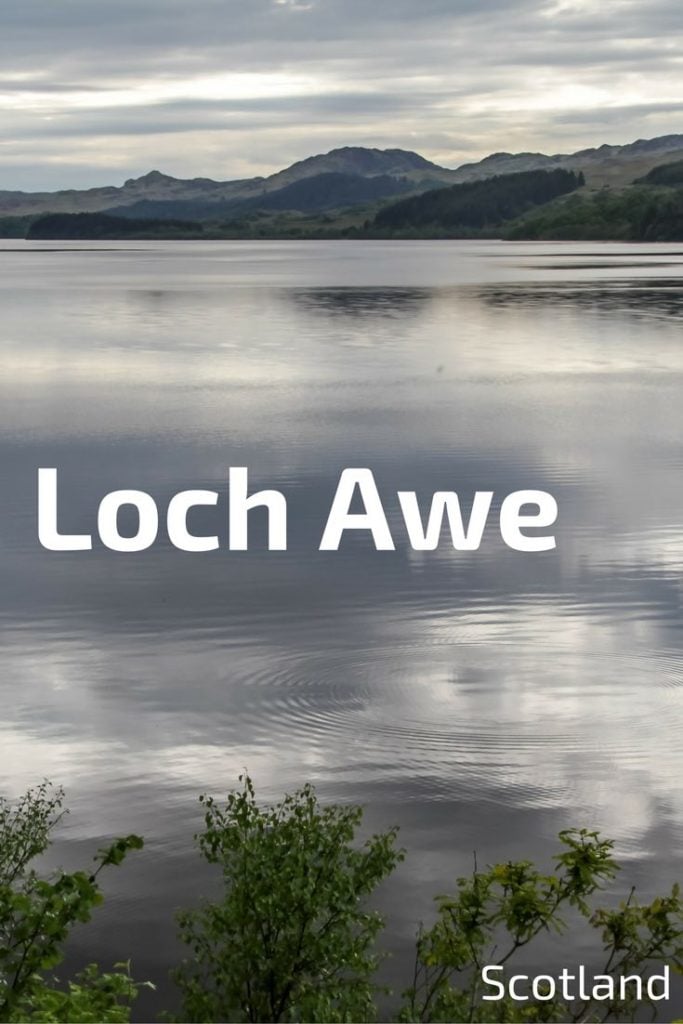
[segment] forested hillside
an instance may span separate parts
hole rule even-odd
[[[511,239],[653,241],[683,241],[683,189],[658,189],[634,186],[622,191],[602,190],[596,193],[584,195],[574,195],[533,212],[507,228],[503,235]]]
[[[678,186],[683,187],[683,159],[675,162],[659,165],[654,168],[647,174],[635,181],[640,184],[657,185],[673,187]]]
[[[497,226],[506,221],[519,216],[531,208],[573,191],[584,184],[583,174],[557,168],[551,171],[530,171],[504,175],[433,190],[395,202],[381,209],[376,215],[373,227],[390,232],[396,231],[432,229],[434,233],[457,234],[458,229],[475,230]]]

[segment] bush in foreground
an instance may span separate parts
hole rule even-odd
[[[179,914],[180,935],[190,949],[187,959],[173,972],[183,998],[183,1021],[371,1021],[378,1015],[376,972],[381,955],[375,943],[384,923],[366,900],[403,857],[395,828],[373,836],[360,846],[356,839],[363,812],[358,806],[322,806],[308,784],[273,807],[259,807],[250,777],[244,775],[224,805],[203,796],[204,830],[196,837],[202,857],[221,872],[221,897]],[[626,974],[649,978],[664,966],[683,970],[683,910],[678,887],[649,903],[639,904],[633,891],[619,907],[596,908],[595,897],[617,873],[612,842],[586,830],[562,831],[553,871],[545,874],[529,861],[504,862],[456,880],[455,893],[437,897],[435,923],[418,933],[413,977],[397,1015],[402,1022],[634,1021],[658,1006],[647,995],[640,1001],[632,990],[604,1001],[535,997],[529,988],[527,1002],[483,1000],[482,967],[498,964],[506,977],[515,972],[518,953],[553,932],[564,932],[567,910],[590,929],[604,962],[598,973],[614,980]],[[139,988],[125,962],[105,974],[94,964],[61,985],[53,975],[72,925],[89,919],[92,910],[102,899],[97,879],[104,866],[120,864],[130,850],[142,847],[142,840],[130,835],[98,853],[94,872],[57,873],[41,878],[31,864],[48,847],[52,830],[62,816],[62,793],[44,785],[28,792],[15,807],[0,798],[0,1021],[128,1021]]]
[[[437,897],[438,917],[433,927],[418,936],[414,981],[407,993],[401,1019],[407,1021],[515,1022],[520,1021],[639,1021],[646,1004],[654,1011],[656,1006],[646,993],[640,1000],[632,983],[621,998],[618,978],[638,974],[644,981],[665,963],[680,969],[683,963],[683,910],[676,885],[668,896],[655,899],[651,904],[638,904],[632,890],[628,900],[615,909],[594,909],[590,898],[615,876],[619,868],[612,856],[613,843],[586,829],[560,832],[561,849],[556,856],[555,873],[543,874],[529,861],[501,863],[458,880],[456,894]],[[506,978],[517,969],[512,962],[523,948],[551,932],[562,934],[566,928],[564,913],[572,907],[599,935],[598,946],[602,947],[603,965],[596,973],[605,978],[603,989],[613,987],[615,997],[599,1001],[591,997],[568,1002],[561,997],[549,998],[549,988],[539,1000],[527,986],[528,1003],[507,998],[492,1003],[483,1000],[482,969],[487,965],[503,966]]]
[[[310,784],[273,807],[262,809],[257,805],[251,779],[241,777],[242,788],[230,794],[223,808],[211,798],[202,798],[205,809],[205,829],[198,837],[201,855],[223,873],[223,899],[179,915],[181,935],[194,954],[175,974],[184,996],[185,1018],[193,1021],[245,1019],[251,1021],[310,1020],[338,1021],[371,1019],[374,1014],[374,976],[379,961],[374,942],[383,925],[380,915],[366,908],[363,901],[404,856],[395,846],[396,829],[374,836],[358,849],[352,844],[363,813],[359,807],[320,807]]]
[[[112,973],[102,974],[96,965],[90,965],[63,989],[51,973],[63,959],[63,946],[74,924],[88,921],[94,908],[103,901],[97,878],[106,866],[120,864],[130,850],[142,848],[142,839],[133,835],[116,840],[111,846],[98,852],[93,872],[77,871],[70,874],[61,870],[42,878],[32,864],[49,846],[53,829],[63,816],[63,793],[45,783],[27,792],[14,806],[0,796],[0,1021],[62,1021],[77,1022],[130,1020],[130,1004],[138,992],[125,963],[117,965]]]

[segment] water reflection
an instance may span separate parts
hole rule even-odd
[[[369,321],[371,327],[376,326],[376,322],[386,318],[393,320],[417,316],[431,301],[434,290],[427,288],[376,287],[364,289],[360,288],[318,288],[288,289],[286,297],[299,306],[308,314],[318,313],[325,317],[332,318],[339,317]]]
[[[598,282],[590,287],[577,287],[572,284],[550,285],[499,287],[485,287],[480,289],[478,294],[482,302],[501,307],[507,312],[511,306],[529,308],[545,306],[597,310],[609,315],[624,313],[630,316],[656,317],[665,319],[678,318],[683,315],[683,279],[654,279],[648,275],[647,279],[624,282],[620,280]],[[565,269],[561,264],[557,269]],[[647,263],[639,266],[649,267]]]
[[[410,859],[384,894],[399,962],[432,893],[468,867],[474,845],[483,859],[548,854],[555,831],[571,823],[597,826],[616,837],[636,879],[657,877],[659,889],[676,875],[681,832],[683,637],[681,614],[683,473],[680,321],[682,280],[677,251],[648,248],[384,243],[376,245],[173,245],[106,252],[1,252],[0,471],[4,483],[0,535],[0,623],[3,629],[0,781],[14,792],[46,774],[66,784],[73,809],[58,856],[75,863],[91,839],[123,829],[145,831],[152,850],[117,879],[109,908],[91,930],[88,956],[105,960],[133,954],[138,974],[162,980],[172,949],[169,906],[192,898],[198,885],[188,861],[197,790],[225,788],[246,764],[267,796],[309,778],[327,797],[365,801],[372,826],[400,822]],[[63,529],[91,532],[100,496],[118,486],[148,489],[162,506],[181,487],[218,488],[224,506],[228,465],[249,465],[253,487],[277,487],[288,496],[289,550],[266,554],[257,523],[251,552],[182,555],[165,542],[139,556],[48,554],[35,541],[36,468],[59,466]],[[415,553],[406,544],[395,491],[413,489],[424,504],[435,490],[458,489],[467,507],[476,488],[495,490],[494,513],[505,494],[522,486],[550,490],[559,502],[558,550],[532,558],[503,549],[491,530],[478,553]],[[340,470],[355,464],[374,468],[398,550],[379,554],[355,537],[336,555],[316,551]]]

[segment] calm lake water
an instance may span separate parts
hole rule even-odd
[[[108,902],[74,939],[71,955],[110,962],[132,956],[135,975],[159,981],[167,1003],[166,970],[176,956],[173,909],[193,902],[208,882],[192,849],[200,791],[225,792],[246,765],[264,799],[311,779],[325,800],[363,802],[372,829],[398,823],[408,859],[381,893],[395,973],[406,982],[415,923],[429,919],[431,897],[479,862],[530,855],[547,863],[560,828],[586,824],[614,837],[625,867],[621,891],[635,882],[650,896],[679,877],[683,814],[683,337],[683,247],[459,242],[203,243],[0,243],[0,626],[0,791],[13,794],[47,776],[66,787],[70,809],[55,856],[67,867],[81,865],[113,833],[140,831],[147,848],[107,877]],[[36,470],[58,466],[64,530],[91,532],[100,498],[114,488],[142,488],[163,504],[178,489],[208,487],[224,494],[229,466],[249,466],[251,486],[281,489],[289,505],[289,550],[266,553],[257,528],[249,553],[182,554],[163,541],[141,554],[46,552],[36,540]],[[495,491],[495,502],[520,487],[549,490],[558,500],[557,550],[534,555],[512,552],[488,529],[479,552],[413,552],[401,528],[396,490],[457,490],[468,507],[475,489]],[[348,539],[337,554],[316,550],[339,475],[347,465],[373,468],[394,529],[397,551],[377,553],[363,536]],[[582,950],[564,947],[559,963],[574,964]]]

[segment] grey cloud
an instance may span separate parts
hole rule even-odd
[[[57,137],[74,138],[81,136],[111,136],[256,129],[275,120],[279,126],[300,125],[303,117],[309,124],[320,123],[327,124],[331,115],[367,120],[378,116],[417,110],[420,104],[414,97],[391,94],[345,93],[341,95],[332,93],[313,96],[211,101],[189,100],[151,104],[143,108],[134,106],[65,114],[37,126],[33,123],[21,123],[12,129],[13,139],[29,138],[38,140]]]
[[[656,102],[608,107],[590,111],[572,111],[558,115],[555,120],[559,123],[566,124],[603,123],[627,118],[632,120],[645,116],[678,114],[683,123],[683,101],[679,102],[661,103]]]
[[[114,166],[136,170],[148,161],[147,137],[195,134],[192,170],[187,152],[176,155],[184,173],[218,174],[220,133],[243,153],[239,171],[266,173],[321,147],[353,143],[402,145],[451,165],[502,149],[578,149],[603,142],[590,133],[609,123],[623,143],[639,135],[681,131],[678,107],[673,101],[680,83],[680,7],[671,0],[635,0],[631,3],[574,5],[556,0],[368,0],[196,0],[121,0],[116,5],[85,0],[26,0],[4,5],[0,17],[1,92],[10,98],[0,150],[0,187],[22,187],[15,168],[30,163],[43,140],[43,158],[55,164],[54,188],[75,182],[73,167],[88,167],[102,180],[88,152],[66,154],[59,140],[100,139]],[[194,79],[239,72],[295,74],[314,81],[315,95],[196,101],[190,91]],[[593,87],[612,100],[600,106],[588,101],[542,108],[541,98],[572,85]],[[69,106],[69,96],[85,89],[93,100],[85,110]],[[158,92],[145,105],[131,102],[130,94],[143,87]],[[126,89],[120,103],[111,105],[111,90]]]

